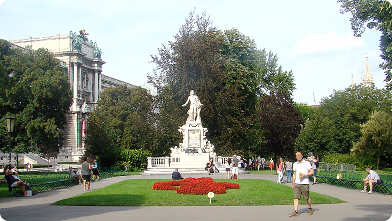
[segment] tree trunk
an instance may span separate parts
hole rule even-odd
[[[377,170],[379,170],[380,156],[378,156],[377,166]]]

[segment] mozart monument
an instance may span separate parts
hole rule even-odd
[[[205,171],[205,167],[210,158],[212,157],[216,163],[217,157],[214,151],[214,146],[210,143],[206,137],[207,129],[202,126],[200,114],[203,105],[196,94],[191,89],[188,99],[182,106],[186,107],[189,103],[188,117],[185,124],[180,127],[179,130],[183,137],[182,143],[175,147],[171,148],[171,152],[170,157],[149,157],[148,162],[147,171],[165,171],[169,172],[177,168],[181,171],[187,171],[192,172],[201,171]]]

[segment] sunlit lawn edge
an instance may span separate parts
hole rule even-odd
[[[138,180],[134,179],[121,182],[96,190],[56,202],[52,205],[85,206],[251,206],[274,205],[289,205],[293,204],[293,193],[291,187],[270,181],[257,179],[232,180],[228,181],[240,184],[240,189],[230,189],[224,194],[216,194],[212,200],[212,204],[209,204],[209,198],[205,195],[189,195],[179,194],[175,191],[171,190],[153,190],[152,187],[155,182],[161,182],[166,180]],[[312,204],[329,204],[344,203],[344,201],[328,196],[311,192]],[[299,203],[303,204],[307,204],[302,198]],[[226,182],[229,180],[214,180],[218,182]]]

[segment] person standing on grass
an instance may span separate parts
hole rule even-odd
[[[311,199],[309,196],[309,176],[313,175],[314,173],[311,164],[307,161],[303,160],[303,156],[301,152],[297,152],[296,155],[297,162],[294,163],[293,168],[293,178],[292,187],[294,195],[294,209],[295,209],[293,213],[289,215],[290,217],[299,215],[298,209],[299,201],[302,195],[307,202],[309,208],[308,210],[308,214],[312,216],[313,212],[311,206]]]
[[[360,191],[366,193],[367,191],[367,184],[369,184],[370,190],[368,193],[368,194],[372,194],[373,192],[373,184],[379,183],[383,183],[382,182],[378,174],[374,171],[369,168],[366,168],[366,172],[369,174],[367,176],[364,180],[363,178],[364,184],[364,190]]]
[[[83,162],[81,165],[81,170],[83,182],[83,187],[85,192],[86,190],[86,182],[88,186],[88,191],[92,190],[91,189],[90,187],[91,171],[92,168],[90,163],[88,162],[87,161],[87,157],[83,156],[85,157],[82,158]]]

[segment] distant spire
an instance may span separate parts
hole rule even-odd
[[[361,82],[363,85],[370,86],[374,85],[374,77],[370,74],[368,60],[368,55],[367,52],[365,57],[366,59],[366,64],[365,75],[366,76],[362,77]]]
[[[351,79],[351,87],[354,87],[354,79],[353,74],[352,72]]]

